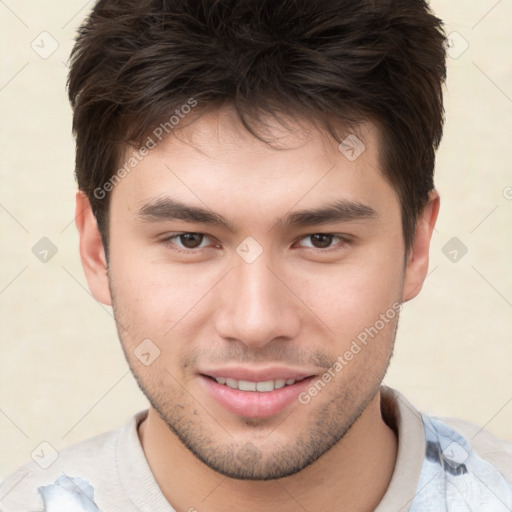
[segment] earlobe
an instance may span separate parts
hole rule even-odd
[[[440,204],[440,196],[434,188],[429,195],[429,200],[423,211],[417,220],[415,238],[411,249],[408,255],[402,297],[403,302],[409,301],[418,295],[421,290],[428,271],[430,242],[438,215]]]
[[[76,205],[75,220],[79,235],[80,243],[79,241],[80,254],[82,263],[90,291],[96,300],[106,305],[111,305],[111,298],[109,285],[105,252],[98,226],[89,201],[83,192],[78,191],[76,195]]]

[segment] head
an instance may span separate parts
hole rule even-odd
[[[442,87],[446,74],[443,26],[423,0],[377,0],[355,3],[348,0],[179,1],[99,1],[81,28],[72,56],[69,83],[76,139],[77,217],[84,267],[92,293],[101,302],[112,304],[124,353],[142,390],[171,430],[197,457],[215,470],[235,478],[274,479],[302,470],[344,437],[376,395],[391,358],[400,305],[419,293],[428,268],[428,246],[440,203],[433,182],[435,152],[441,140],[443,124]],[[225,377],[260,382],[305,379],[280,392],[295,397],[280,410],[259,399],[237,402],[215,379]],[[227,393],[231,404],[226,408],[219,396]]]

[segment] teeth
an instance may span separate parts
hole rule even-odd
[[[246,391],[256,391],[256,386],[258,385],[254,382],[252,382],[241,380],[239,381],[238,382],[238,386],[239,390]]]
[[[243,391],[268,392],[294,384],[297,380],[293,379],[279,379],[261,382],[253,382],[249,381],[232,379],[232,378],[217,377],[215,379],[217,383],[225,385],[233,389],[237,389]]]
[[[277,389],[279,389],[283,387],[287,384],[287,381],[284,379],[276,379],[274,384],[274,388]],[[291,385],[292,384],[296,381],[293,379],[289,379]]]
[[[226,385],[229,387],[234,389],[238,389],[238,381],[234,379],[228,378],[226,380]]]
[[[260,382],[256,383],[256,390],[260,392],[269,392],[274,390],[275,386],[274,381],[270,381]]]

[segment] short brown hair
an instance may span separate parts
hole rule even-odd
[[[378,124],[381,140],[381,162],[385,176],[397,192],[401,203],[404,239],[407,249],[412,245],[417,220],[434,186],[435,153],[441,141],[444,121],[443,84],[446,78],[446,38],[441,20],[434,16],[425,0],[99,0],[81,27],[72,53],[68,85],[70,100],[74,111],[73,128],[76,139],[76,175],[79,187],[88,196],[104,241],[108,242],[108,214],[109,194],[97,195],[115,174],[127,144],[143,146],[144,137],[192,99],[205,110],[232,105],[249,131],[258,137],[257,122],[261,114],[301,116],[323,127],[339,142],[339,128],[370,120]]]

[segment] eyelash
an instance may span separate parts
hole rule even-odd
[[[190,255],[195,254],[206,248],[183,249],[177,248],[173,240],[176,239],[183,235],[199,235],[204,237],[208,237],[210,236],[203,233],[191,232],[182,232],[178,233],[175,233],[161,240],[167,248],[168,247],[177,252]],[[354,242],[346,235],[331,233],[325,233],[319,232],[306,235],[299,238],[298,241],[317,235],[321,235],[340,239],[342,246],[349,245]],[[311,247],[301,247],[303,248],[321,252],[322,253],[328,253],[340,249],[340,247],[334,246],[326,249]]]

